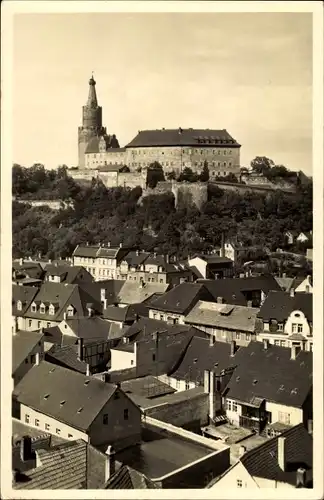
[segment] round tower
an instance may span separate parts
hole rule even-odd
[[[86,105],[82,107],[82,125],[78,129],[78,164],[79,168],[85,168],[85,151],[90,140],[94,137],[101,136],[106,134],[106,128],[102,126],[102,107],[98,106],[96,91],[96,83],[92,75],[89,81],[89,88],[88,99]]]

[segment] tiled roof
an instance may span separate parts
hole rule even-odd
[[[250,332],[255,332],[257,316],[259,309],[255,308],[233,305],[220,304],[209,302],[199,301],[185,318],[185,322],[191,324],[211,326],[222,329],[223,328],[231,330],[234,330]]]
[[[280,436],[285,438],[285,449],[287,464],[287,470],[283,471],[278,464],[278,437],[273,438],[245,453],[240,460],[251,476],[289,484],[296,487],[296,472],[299,467],[306,469],[306,487],[312,487],[313,473],[313,438],[308,433],[302,423],[283,432]]]
[[[243,350],[239,350],[236,356],[238,365],[233,376],[229,382],[226,389],[227,397],[250,405],[254,398],[260,398],[280,404],[300,408],[308,395],[312,388],[312,352],[300,351],[297,355],[295,360],[291,358],[291,349],[277,346],[269,344],[265,350],[263,343],[253,341]]]
[[[53,364],[58,364],[65,367],[85,375],[87,372],[87,363],[78,359],[78,346],[76,345],[63,346],[53,345],[51,349],[45,353],[45,360]]]
[[[212,300],[213,298],[206,288],[202,284],[188,283],[181,283],[150,304],[151,308],[156,310],[169,312],[171,313],[186,314],[195,305],[198,300]]]
[[[282,290],[286,292],[289,292],[292,287],[293,287],[295,278],[283,277],[275,277],[275,278],[279,285]]]
[[[21,286],[13,284],[12,287],[12,314],[15,316],[23,316],[29,307],[37,293],[38,293],[39,289],[38,287],[26,286]],[[22,310],[17,310],[17,304],[18,300],[22,302]]]
[[[143,252],[131,251],[122,259],[127,262],[130,267],[137,267],[141,265],[148,258],[150,254],[147,252]]]
[[[169,146],[188,146],[199,147],[203,146],[216,147],[229,147],[234,148],[240,146],[230,135],[225,129],[221,130],[199,129],[180,129],[141,130],[136,137],[126,146],[126,148],[135,147]]]
[[[31,331],[18,331],[12,338],[12,374],[16,371],[37,344],[37,343],[42,341],[44,335],[40,333]]]
[[[298,310],[304,313],[308,321],[312,322],[313,316],[312,305],[313,307],[313,298],[312,294],[302,293],[295,293],[293,297],[289,293],[282,291],[271,291],[262,305],[258,316],[264,320],[276,319],[278,321],[285,321],[292,312]]]
[[[77,338],[82,338],[86,340],[108,340],[111,338],[110,334],[112,329],[114,331],[112,323],[109,322],[99,317],[85,317],[87,318],[73,319],[67,319],[66,322],[69,327],[70,327]],[[62,332],[64,334],[64,328]]]
[[[95,258],[99,257],[101,258],[120,259],[128,252],[128,248],[117,246],[119,247],[114,247],[99,245],[92,246],[88,245],[78,245],[73,252],[73,257],[86,257]]]
[[[169,288],[169,284],[153,283],[147,283],[142,287],[139,282],[127,281],[129,280],[122,282],[124,283],[118,294],[118,302],[124,304],[130,304],[141,303],[147,299],[155,293],[162,294]]]
[[[194,257],[198,257],[205,261],[209,264],[233,264],[233,261],[230,259],[225,257],[221,257],[215,254],[199,254]]]
[[[125,322],[130,321],[135,321],[137,316],[137,314],[135,310],[131,305],[124,307],[120,307],[111,305],[107,307],[107,308],[103,310],[103,317],[111,321]]]
[[[176,391],[172,387],[159,380],[155,376],[148,375],[148,376],[122,382],[121,385],[122,390],[130,396],[130,398],[138,396],[145,398],[149,398],[161,396],[174,393]]]
[[[16,262],[17,261],[13,261],[12,266],[16,273],[17,274],[21,274],[27,276],[31,278],[38,279],[42,278],[43,274],[43,269],[39,263],[31,261],[26,261],[21,264],[20,261]]]
[[[217,375],[224,369],[232,368],[236,366],[238,353],[246,348],[241,347],[236,351],[235,355],[231,357],[231,347],[230,343],[216,341],[211,347],[208,339],[196,337],[193,337],[186,350],[175,371],[172,372],[171,376],[178,379],[195,382],[203,384],[205,370],[213,370]]]
[[[71,441],[53,447],[49,449],[41,449],[37,451],[41,465],[23,474],[23,481],[14,483],[14,489],[95,489],[102,488],[105,483],[105,462],[106,458],[104,454],[100,452],[84,441],[80,439],[81,440]]]
[[[209,291],[216,300],[219,297],[223,297],[225,303],[239,305],[247,305],[247,300],[244,295],[244,292],[262,291],[267,295],[270,290],[280,290],[280,287],[276,280],[271,276],[263,276],[259,277],[237,278],[228,278],[216,280],[199,280],[199,283],[203,284]]]
[[[130,467],[125,465],[120,468],[107,482],[104,489],[153,489],[158,488],[153,481],[152,481],[143,474]]]
[[[85,153],[85,154],[94,153],[99,153],[99,143],[101,138],[103,137],[105,141],[108,152],[110,148],[114,148],[115,152],[120,150],[118,141],[115,136],[111,135],[105,135],[100,137],[97,136],[92,138],[89,142],[86,148]],[[120,149],[125,150],[125,147]]]
[[[118,295],[119,292],[125,284],[125,280],[106,280],[104,281],[99,281],[91,283],[86,283],[82,284],[82,289],[87,292],[87,294],[95,299],[98,303],[101,302],[101,291],[105,289],[105,297],[107,301],[107,305],[113,304],[117,304],[119,302]]]
[[[37,365],[33,366],[16,387],[14,390],[14,394],[19,402],[51,417],[79,429],[86,431],[100,411],[116,390],[116,386],[103,382],[92,377],[87,377],[80,373],[44,361]],[[64,400],[65,404],[59,404]]]
[[[73,266],[69,265],[65,264],[60,264],[56,265],[52,264],[48,264],[45,268],[46,276],[61,276],[61,282],[72,284],[77,284],[80,280],[81,284],[84,280],[84,278],[88,278],[88,281],[93,281],[92,275],[82,266]]]
[[[122,168],[123,170],[124,164],[122,163],[118,163],[120,164],[114,163],[116,164],[100,166],[99,169],[98,167],[99,172],[120,172]]]

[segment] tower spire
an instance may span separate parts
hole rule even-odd
[[[96,86],[96,80],[95,82],[93,75],[93,71],[90,79],[89,82],[89,92],[88,96],[87,107],[92,108],[97,108],[98,106],[97,98],[96,93],[95,84]]]

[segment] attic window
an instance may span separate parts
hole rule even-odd
[[[60,406],[62,406],[67,402],[64,400],[60,402]]]
[[[82,412],[83,408],[84,407],[82,407],[78,409],[77,412],[79,414]]]
[[[214,363],[214,366],[217,367],[218,366],[218,362]]]
[[[270,451],[270,454],[272,458],[277,458],[275,456],[275,452],[274,451]]]
[[[295,388],[291,391],[291,394],[297,394],[298,390],[299,389]]]
[[[44,397],[45,401],[46,400],[48,399],[50,395],[48,394],[47,393]]]
[[[51,368],[53,369],[50,369],[49,373],[53,373],[55,370],[55,368]]]
[[[280,391],[283,391],[284,389],[284,385],[281,385],[279,388]]]
[[[88,386],[87,385],[89,384],[90,380],[86,380],[84,383],[84,385]]]
[[[253,385],[256,385],[258,381],[255,379],[253,381]]]
[[[193,362],[196,363],[197,363],[198,359],[196,358],[194,358]]]
[[[240,376],[237,376],[236,378],[236,382],[239,382],[240,378]]]

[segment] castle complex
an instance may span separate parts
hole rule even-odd
[[[88,100],[83,109],[83,124],[78,130],[78,172],[74,177],[81,178],[83,174],[87,178],[91,172],[119,172],[124,166],[128,167],[131,173],[139,173],[145,171],[152,162],[159,162],[165,173],[174,171],[177,176],[185,167],[189,167],[195,172],[200,173],[206,161],[207,162],[211,178],[226,176],[231,173],[238,176],[240,172],[240,145],[230,135],[226,130],[194,129],[167,129],[139,131],[136,137],[122,149],[115,134],[107,134],[106,128],[102,124],[102,109],[98,104],[96,92],[96,83],[92,75],[89,81],[89,91]]]

